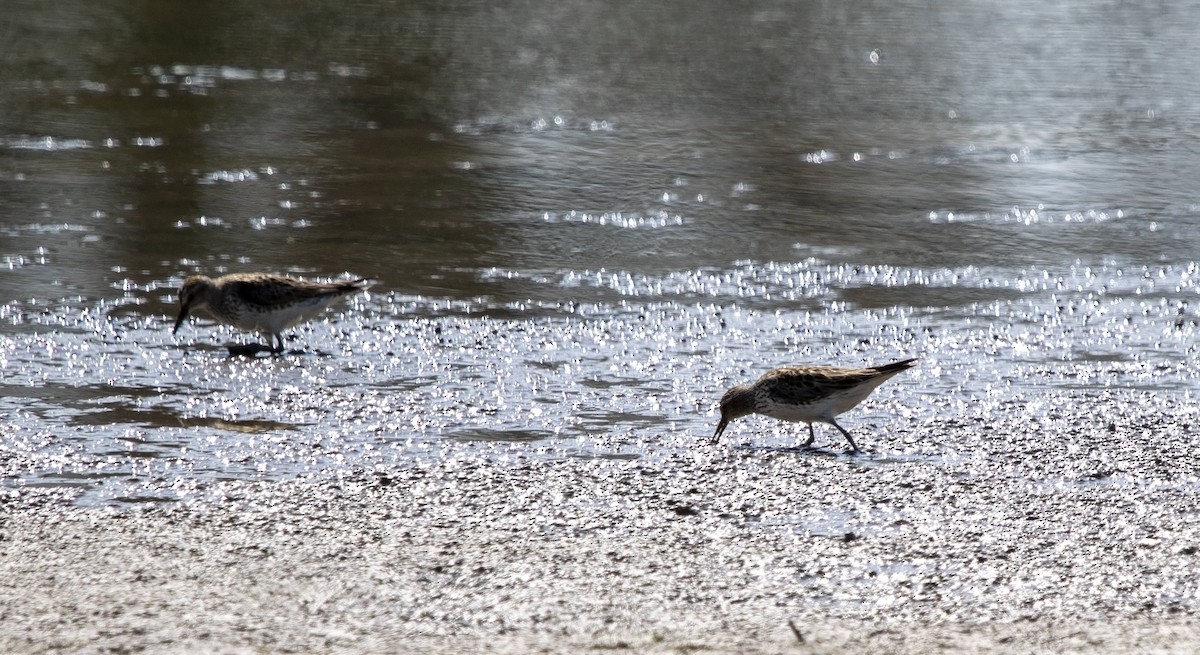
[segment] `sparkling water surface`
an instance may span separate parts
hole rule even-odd
[[[430,459],[614,458],[662,462],[681,453],[791,449],[808,431],[757,416],[740,421],[714,446],[715,404],[723,390],[785,363],[866,365],[919,356],[921,365],[888,383],[841,421],[870,452],[848,461],[855,467],[932,466],[962,475],[1003,474],[1031,439],[1069,455],[1074,445],[1056,440],[1064,426],[1093,425],[1100,445],[1029,482],[1035,490],[1113,484],[1196,489],[1191,464],[1165,477],[1138,463],[1147,451],[1184,449],[1193,435],[1153,423],[1156,404],[1186,415],[1193,399],[1200,212],[1195,189],[1200,90],[1189,61],[1197,20],[1170,8],[1021,3],[996,7],[760,2],[704,10],[678,3],[612,8],[584,3],[368,3],[352,8],[315,2],[283,17],[259,7],[225,18],[123,3],[62,16],[33,5],[19,10],[0,73],[0,469],[6,492],[51,486],[84,505],[202,501],[222,481],[385,472]],[[197,317],[172,334],[177,289],[186,275],[267,270],[309,277],[372,276],[379,284],[287,335],[290,352],[280,357],[230,358],[224,345],[255,339]],[[881,521],[832,513],[803,519],[816,533],[877,529]],[[818,444],[840,450],[841,435],[818,425]]]

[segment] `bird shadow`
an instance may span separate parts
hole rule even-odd
[[[227,344],[226,348],[230,357],[254,357],[260,353],[265,352],[275,355],[284,354],[281,352],[277,353],[269,346],[259,343],[251,343],[249,344]]]
[[[868,456],[872,453],[866,451],[842,450],[829,449],[817,446],[783,446],[763,445],[746,443],[732,446],[732,450],[760,453],[770,453],[830,457],[853,457]]]
[[[241,357],[250,358],[255,358],[261,353],[267,353],[267,357],[280,357],[286,355],[311,355],[321,357],[328,357],[333,355],[320,350],[310,350],[297,348],[281,351],[277,351],[267,345],[259,343],[249,344],[227,344],[228,357],[232,359]]]
[[[874,468],[882,466],[924,463],[937,463],[945,459],[935,455],[899,452],[885,449],[881,451],[837,449],[819,447],[763,445],[748,443],[731,446],[731,450],[750,453],[769,453],[813,457],[825,457],[835,459],[843,459],[865,468]]]

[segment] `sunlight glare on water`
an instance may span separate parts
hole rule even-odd
[[[7,336],[3,358],[10,391],[23,395],[15,452],[26,483],[81,485],[101,497],[185,497],[209,481],[242,476],[271,478],[340,468],[383,466],[411,457],[431,456],[448,447],[499,451],[539,444],[530,454],[546,458],[578,454],[654,457],[697,446],[713,425],[712,403],[727,384],[754,378],[770,366],[802,361],[872,363],[908,356],[923,356],[922,379],[942,383],[884,387],[857,420],[883,420],[900,433],[941,413],[937,398],[951,379],[957,399],[985,407],[1005,401],[1014,389],[998,380],[1020,380],[1023,388],[1104,388],[1115,382],[1165,390],[1190,388],[1195,378],[1184,364],[1195,324],[1174,296],[1195,294],[1194,269],[1069,268],[1057,274],[1027,272],[1000,280],[995,271],[833,265],[810,259],[799,263],[741,262],[726,271],[680,272],[657,280],[579,271],[543,284],[567,290],[587,279],[608,293],[601,303],[567,306],[530,301],[522,311],[480,303],[432,303],[382,293],[356,299],[344,310],[296,331],[304,354],[279,358],[229,358],[220,344],[246,337],[198,320],[172,340],[166,317],[115,318],[136,301],[48,312],[13,302],[3,307]],[[871,288],[895,295],[892,305],[859,304],[839,298]],[[951,456],[958,448],[905,441],[887,449]],[[768,440],[794,441],[794,426],[762,425]],[[974,287],[981,296],[1004,290],[997,300],[955,300]],[[60,420],[71,439],[39,426]]]

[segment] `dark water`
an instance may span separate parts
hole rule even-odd
[[[219,479],[267,478],[388,466],[419,457],[653,457],[698,446],[714,427],[713,405],[723,388],[785,362],[864,364],[919,355],[924,364],[846,418],[877,451],[954,463],[961,454],[951,434],[926,443],[890,440],[889,434],[967,410],[1005,412],[1009,402],[1119,386],[1187,399],[1192,388],[1200,208],[1196,199],[1200,94],[1193,54],[1200,15],[1172,4],[1012,3],[994,6],[880,2],[596,3],[212,3],[201,6],[132,2],[8,3],[0,25],[0,465],[8,486],[62,485],[88,503],[188,499]],[[374,276],[377,288],[291,335],[299,355],[229,360],[222,345],[251,338],[197,319],[171,335],[176,289],[187,274],[257,270],[321,277]],[[733,440],[791,443],[804,429],[755,419],[733,430]]]

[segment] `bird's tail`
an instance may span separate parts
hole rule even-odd
[[[888,364],[872,367],[876,371],[882,374],[893,374],[916,366],[919,358],[911,358]]]
[[[339,289],[350,291],[359,290],[364,290],[368,289],[379,281],[378,278],[368,277],[363,277],[352,280],[340,281],[336,282]]]

